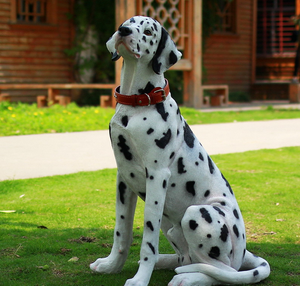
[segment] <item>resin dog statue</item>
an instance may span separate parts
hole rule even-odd
[[[121,84],[116,90],[115,96],[118,103],[115,114],[110,123],[110,135],[118,169],[117,181],[116,222],[114,233],[114,243],[110,255],[105,258],[100,258],[90,265],[92,270],[101,273],[115,273],[121,271],[127,257],[132,240],[132,229],[137,197],[145,200],[143,237],[140,254],[139,268],[135,276],[126,282],[126,286],[147,286],[154,268],[173,268],[177,273],[169,284],[171,286],[180,286],[256,283],[269,276],[270,270],[268,262],[246,250],[246,237],[243,219],[234,194],[228,182],[194,135],[182,116],[176,102],[172,99],[168,83],[162,74],[182,57],[166,31],[157,21],[147,17],[136,16],[123,23],[106,44],[111,53],[113,61],[123,57]],[[174,249],[176,254],[160,255],[158,247],[160,228]]]

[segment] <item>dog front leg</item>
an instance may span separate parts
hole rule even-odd
[[[134,215],[137,199],[137,197],[126,185],[118,173],[117,182],[117,187],[116,210],[116,223],[114,233],[114,243],[111,252],[109,256],[105,258],[100,258],[90,265],[91,270],[101,273],[116,273],[121,271],[126,260],[132,240],[132,232]]]
[[[147,286],[150,280],[155,264],[158,260],[158,250],[160,229],[168,183],[170,173],[168,169],[163,170],[147,170],[146,187],[146,195],[144,215],[144,228],[142,244],[140,254],[140,263],[138,271],[132,279],[127,280],[125,286]]]

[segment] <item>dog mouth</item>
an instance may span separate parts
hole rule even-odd
[[[115,49],[116,49],[118,55],[120,56],[120,46],[126,47],[125,48],[129,53],[130,54],[134,56],[134,57],[138,59],[142,56],[140,54],[131,49],[127,45],[121,37],[120,39],[118,39],[115,45]]]

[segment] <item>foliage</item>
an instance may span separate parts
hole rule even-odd
[[[75,40],[71,49],[65,49],[65,52],[70,58],[74,64],[74,76],[77,81],[79,81],[79,76],[82,72],[91,68],[94,68],[96,72],[93,82],[114,82],[114,65],[111,61],[105,45],[106,42],[115,30],[115,1],[103,0],[99,1],[93,0],[76,0],[74,7],[74,14],[69,16],[74,22],[76,30]],[[214,2],[218,3],[218,0],[214,0],[212,1],[202,1],[203,9],[203,21],[202,30],[203,48],[205,48],[206,40],[215,29],[215,25],[218,20],[214,7]],[[80,53],[90,46],[86,41],[86,36],[90,27],[92,27],[96,30],[98,43],[96,47],[97,57],[93,57],[89,59],[80,60]],[[171,85],[175,87],[173,93],[175,98],[181,103],[183,102],[183,79],[182,72],[177,72],[171,71],[168,78]],[[83,99],[80,103],[96,104],[100,103],[98,96],[90,100],[91,96],[83,89],[82,94]],[[205,74],[205,69],[203,66],[204,76]]]
[[[111,108],[89,107],[78,107],[74,102],[66,107],[58,105],[54,105],[48,108],[39,109],[35,104],[31,105],[20,103],[16,104],[7,102],[0,102],[0,136],[33,134],[70,132],[108,129],[109,121],[114,114],[115,110]],[[260,110],[251,111],[209,112],[203,112],[191,108],[181,107],[181,113],[189,124],[201,124],[218,123],[242,121],[251,121],[296,118],[300,118],[300,111],[296,110],[276,109],[272,107],[268,107]]]
[[[14,286],[40,285],[51,286],[70,285],[124,285],[126,279],[132,277],[137,270],[143,229],[143,202],[138,200],[133,231],[134,239],[128,259],[121,274],[101,275],[92,273],[89,269],[89,264],[99,257],[108,256],[112,245],[115,216],[115,197],[116,169],[92,172],[84,172],[75,174],[34,179],[6,181],[0,182],[0,191],[1,211],[6,210],[16,211],[9,213],[0,212],[0,269],[6,269],[0,272],[1,285]],[[241,153],[211,156],[231,184],[243,214],[246,226],[248,249],[268,260],[272,270],[271,276],[259,285],[281,286],[286,285],[298,285],[300,269],[299,258],[300,249],[299,226],[299,196],[297,191],[300,181],[299,171],[300,165],[299,158],[300,146],[273,150],[264,150]],[[172,271],[154,271],[150,285],[163,286],[176,274]],[[171,253],[172,249],[166,239],[161,234],[160,253]],[[68,262],[72,257],[78,257],[78,261]]]
[[[93,0],[76,0],[74,4],[74,14],[70,16],[73,20],[76,28],[75,40],[71,49],[66,49],[65,52],[74,62],[74,71],[79,73],[86,69],[93,67],[96,69],[96,75],[93,82],[114,82],[114,66],[111,62],[109,54],[106,48],[106,42],[109,38],[115,29],[114,12],[115,12],[114,1],[108,0],[103,0],[99,1]],[[94,27],[97,32],[98,45],[96,46],[97,58],[91,58],[91,59],[79,64],[79,62],[75,60],[76,55],[80,54],[80,52],[89,47],[89,43],[85,41],[87,33],[90,27]]]

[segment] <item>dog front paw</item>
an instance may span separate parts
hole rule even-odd
[[[134,277],[132,279],[128,279],[125,284],[124,286],[147,286],[148,284],[149,283],[143,280],[139,279],[138,279]]]
[[[95,262],[90,264],[90,269],[93,271],[100,273],[117,273],[121,271],[123,266],[123,263],[119,263],[121,262],[116,259],[113,259],[109,256],[105,258],[100,258],[95,261]]]

